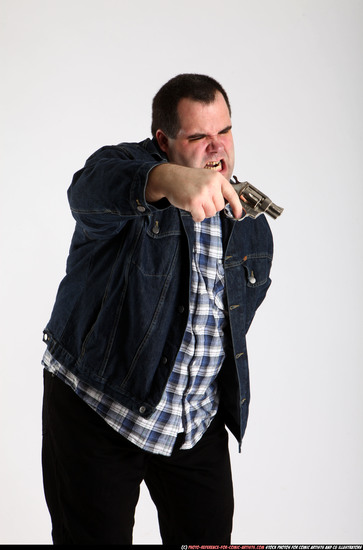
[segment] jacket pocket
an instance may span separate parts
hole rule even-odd
[[[169,273],[170,267],[172,261],[179,242],[181,233],[179,224],[169,219],[161,214],[149,217],[145,219],[145,227],[141,232],[132,259],[132,264],[138,268],[143,275],[151,277],[161,277],[165,276]]]
[[[268,289],[271,283],[270,274],[272,260],[272,256],[265,254],[255,254],[244,257],[243,261],[246,290],[246,331],[247,331],[252,321],[256,311],[263,301],[266,295]]]

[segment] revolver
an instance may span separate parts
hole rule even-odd
[[[249,216],[255,219],[261,214],[264,213],[268,214],[274,219],[281,215],[283,209],[275,204],[263,193],[249,183],[247,182],[240,182],[235,175],[233,177],[235,181],[231,183],[239,197],[245,214],[238,220],[243,220],[244,218]],[[225,208],[224,210],[227,217],[237,220],[231,213],[229,209]]]

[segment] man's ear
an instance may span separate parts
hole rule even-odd
[[[168,156],[169,146],[169,139],[164,133],[162,130],[158,129],[156,132],[156,139],[161,150],[167,154]]]

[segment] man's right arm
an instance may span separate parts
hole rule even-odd
[[[106,146],[97,151],[87,160],[85,165],[82,169],[75,173],[68,191],[68,198],[72,214],[75,219],[80,226],[95,237],[111,235],[121,230],[123,226],[130,218],[148,215],[156,209],[165,208],[170,205],[166,200],[157,205],[152,205],[145,200],[145,189],[149,172],[156,166],[165,161],[154,158],[135,144],[131,152],[124,146]]]

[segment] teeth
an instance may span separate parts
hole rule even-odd
[[[222,164],[221,161],[212,161],[207,163],[204,168],[206,169],[213,170],[219,170],[222,168]]]

